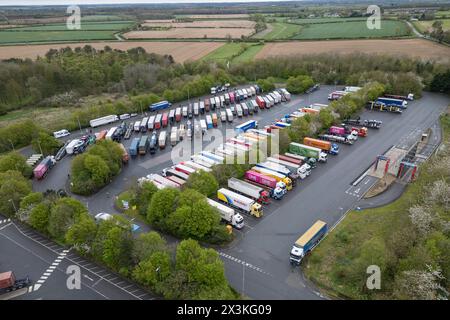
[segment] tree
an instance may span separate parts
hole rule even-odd
[[[19,209],[19,205],[22,199],[32,191],[31,184],[20,172],[12,170],[0,173],[0,212],[8,216],[12,216]]]
[[[87,209],[84,204],[77,200],[72,198],[66,197],[67,198],[62,198],[56,201],[54,205],[52,206],[50,214],[49,219],[48,231],[51,236],[60,241],[64,241],[66,233],[72,226],[80,221],[80,219],[87,217],[88,213]]]
[[[85,168],[89,174],[92,181],[97,188],[99,188],[107,183],[109,179],[110,175],[110,170],[106,162],[99,156],[95,155],[87,154],[84,160],[84,164]]]
[[[94,220],[91,216],[87,215],[82,217],[79,221],[70,226],[65,236],[66,243],[75,247],[80,251],[83,252],[89,251],[96,236],[97,226]]]
[[[32,172],[32,168],[26,162],[26,160],[24,156],[17,152],[11,152],[7,154],[0,157],[0,172],[5,172],[9,170],[15,170],[21,172],[24,177],[31,177]]]
[[[326,129],[332,126],[333,122],[334,122],[334,118],[330,109],[331,108],[323,108],[325,109],[321,109],[319,113],[319,120],[321,124],[321,129]]]
[[[131,231],[126,229],[119,226],[114,226],[108,231],[104,240],[102,256],[103,261],[110,267],[117,271],[121,271],[121,269],[129,267],[131,263],[131,258],[132,240]]]
[[[409,216],[411,220],[412,223],[421,235],[425,235],[429,233],[431,230],[431,225],[434,219],[434,218],[430,213],[428,209],[423,207],[419,205],[415,205],[409,209]]]
[[[171,268],[170,257],[167,251],[158,251],[152,253],[148,258],[142,261],[137,265],[133,271],[133,278],[137,281],[147,286],[155,286],[158,282],[162,282],[168,278],[171,274]]]
[[[289,77],[286,84],[286,88],[289,92],[297,94],[302,93],[304,93],[306,90],[314,85],[314,82],[312,78],[306,75],[300,75],[296,77]]]
[[[199,170],[190,175],[186,183],[186,187],[196,190],[202,194],[208,197],[214,197],[219,187],[218,183],[214,176],[210,173],[203,170]]]
[[[220,221],[220,216],[216,209],[215,209],[207,204],[206,200],[201,200],[192,204],[192,206],[186,205],[177,208],[177,210],[167,219],[167,227],[174,233],[183,238],[187,238],[191,237],[197,239],[203,239],[210,234],[214,227],[218,225]]]
[[[32,140],[31,143],[32,147],[35,152],[41,153],[45,155],[54,155],[56,152],[61,146],[61,142],[52,136],[45,132],[41,131],[42,132],[39,132],[37,137]]]
[[[140,214],[145,216],[146,215],[149,204],[153,196],[158,190],[154,183],[150,182],[144,182],[137,188],[136,197],[136,201],[138,209]]]
[[[435,74],[431,82],[430,86],[430,90],[432,91],[441,92],[445,93],[450,94],[450,70],[449,68],[446,72]]]
[[[50,212],[50,207],[51,209],[50,203],[46,202],[43,202],[38,204],[31,210],[28,222],[32,227],[39,231],[43,233],[48,233],[48,228]]]
[[[186,274],[188,283],[194,283],[201,287],[213,288],[218,287],[226,289],[227,283],[225,276],[223,264],[217,252],[212,249],[205,249],[201,248],[197,241],[189,239],[181,241],[177,248],[176,255],[176,267],[177,271],[184,271]]]
[[[149,205],[147,213],[147,220],[152,224],[154,224],[160,227],[165,227],[165,220],[175,209],[176,201],[180,193],[179,189],[171,188],[166,188],[156,192],[153,196]]]
[[[405,271],[397,278],[395,286],[395,296],[399,299],[428,300],[448,299],[448,293],[439,283],[442,279],[441,269],[433,270],[430,266],[427,270],[415,270]]]
[[[44,200],[44,197],[42,193],[40,192],[32,192],[25,196],[20,203],[20,208],[23,209],[27,209],[40,203]]]
[[[138,238],[134,240],[132,253],[133,259],[136,263],[143,261],[149,258],[153,253],[166,250],[166,242],[157,232],[151,231],[151,232],[140,234]]]

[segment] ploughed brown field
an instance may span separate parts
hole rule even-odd
[[[185,22],[165,21],[160,21],[148,20],[142,25],[149,27],[162,27],[185,28],[254,28],[255,22],[247,20],[205,20],[189,22]]]
[[[142,47],[148,52],[164,55],[172,55],[176,62],[183,62],[187,60],[196,60],[201,58],[224,44],[220,42],[146,42],[131,41],[127,42],[107,42],[85,43],[69,43],[38,45],[0,46],[0,60],[12,58],[27,58],[34,59],[40,56],[44,56],[51,48],[58,49],[69,46],[73,48],[89,45],[97,49],[102,49],[106,46],[124,51],[136,47]]]
[[[450,47],[442,45],[422,39],[405,39],[401,40],[347,40],[325,41],[300,41],[286,42],[268,43],[257,53],[256,58],[266,58],[272,56],[285,56],[309,54],[320,53],[333,53],[344,54],[356,52],[373,53],[381,54],[383,53],[390,54],[405,55],[417,58],[430,59],[445,61],[450,61]]]
[[[253,33],[253,29],[243,28],[174,28],[166,30],[159,30],[137,31],[133,31],[123,34],[124,38],[129,39],[195,39],[218,38],[227,38],[229,35],[233,38],[240,38],[241,35],[248,36]]]

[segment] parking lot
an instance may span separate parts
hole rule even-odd
[[[306,283],[298,269],[292,269],[288,262],[290,249],[294,240],[320,218],[332,227],[349,210],[355,207],[363,195],[377,180],[372,177],[365,177],[356,187],[351,184],[366,170],[378,155],[382,154],[394,145],[406,143],[414,132],[423,132],[434,125],[441,113],[449,103],[449,98],[438,94],[424,93],[423,97],[416,101],[410,102],[408,109],[401,114],[364,110],[361,115],[361,119],[376,119],[384,122],[380,130],[369,129],[368,137],[359,139],[354,145],[340,145],[341,150],[339,156],[330,156],[327,163],[318,165],[307,179],[298,182],[297,187],[280,201],[272,200],[271,204],[264,207],[264,217],[258,218],[244,215],[246,226],[240,231],[235,230],[238,240],[231,247],[219,251],[225,263],[227,276],[233,287],[255,299],[311,299],[322,297]],[[86,203],[91,213],[106,212],[116,213],[113,202],[115,196],[130,186],[137,178],[153,173],[161,173],[162,169],[173,165],[171,158],[172,147],[168,146],[163,150],[159,150],[153,155],[148,154],[131,159],[121,172],[109,185],[90,197],[76,197]],[[253,116],[236,119],[231,123],[223,123],[219,121],[218,128],[224,135],[226,130],[251,119],[258,120],[260,128],[300,108],[315,103],[328,104],[327,95],[338,88],[332,86],[322,86],[320,90],[309,94],[293,96],[290,102],[279,104],[270,109],[261,110]],[[70,170],[71,157],[66,157],[56,165],[43,181],[33,181],[33,187],[40,192],[49,189],[68,189],[68,174]],[[121,141],[128,148],[133,137],[140,137],[143,133],[133,133],[131,139]],[[113,127],[112,125],[95,128],[95,132]],[[72,139],[85,133],[75,132],[69,137]],[[148,226],[138,223],[141,227],[140,231],[148,231]],[[134,122],[141,119],[144,115],[130,119]],[[185,123],[188,119],[183,119],[181,123]],[[177,108],[180,103],[171,107]],[[247,280],[243,281],[244,273]],[[170,131],[170,126],[164,129]]]

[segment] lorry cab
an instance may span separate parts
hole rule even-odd
[[[263,214],[262,205],[256,202],[252,205],[251,209],[250,214],[258,218],[262,216]]]

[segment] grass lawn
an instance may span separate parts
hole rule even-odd
[[[271,32],[263,36],[262,38],[266,40],[274,40],[289,39],[300,32],[301,27],[298,25],[288,23],[280,22],[276,22],[274,23],[270,23],[273,29]]]
[[[109,30],[115,31],[119,31],[126,28],[130,26],[135,22],[131,21],[114,21],[116,22],[111,22],[83,23],[82,21],[80,31],[111,31]],[[67,29],[67,24],[49,24],[47,25],[33,26],[17,28],[7,29],[9,31],[21,32],[24,31],[72,31]]]
[[[399,274],[403,270],[420,269],[422,261],[431,265],[435,262],[430,257],[416,256],[423,242],[428,245],[427,238],[414,238],[416,233],[409,217],[409,208],[416,204],[421,203],[421,195],[425,194],[431,183],[444,177],[449,182],[449,176],[445,177],[442,169],[432,169],[429,162],[421,166],[417,180],[413,183],[408,185],[404,194],[397,201],[382,207],[360,211],[351,211],[343,221],[327,236],[304,262],[303,267],[306,276],[330,294],[336,296],[354,299],[391,299],[395,275]],[[370,264],[379,265],[382,271],[381,290],[365,290],[365,282],[367,278],[366,269]],[[450,115],[441,118],[441,123],[444,130],[444,144],[448,145],[450,141]],[[449,221],[450,217],[440,205],[436,204],[430,209],[438,214],[440,218]],[[449,265],[441,264],[444,271]]]
[[[65,41],[74,41],[97,40],[108,40],[115,39],[114,35],[115,31],[79,31],[13,31],[15,32],[7,31],[0,31],[0,44],[13,43],[23,43],[42,42]]]
[[[391,37],[408,35],[410,30],[404,22],[398,21],[386,20],[381,22],[381,29],[368,29],[366,25],[366,21],[338,22],[315,24],[308,24],[303,27],[301,31],[294,39],[308,40],[313,39],[340,39],[363,38],[372,38]]]

